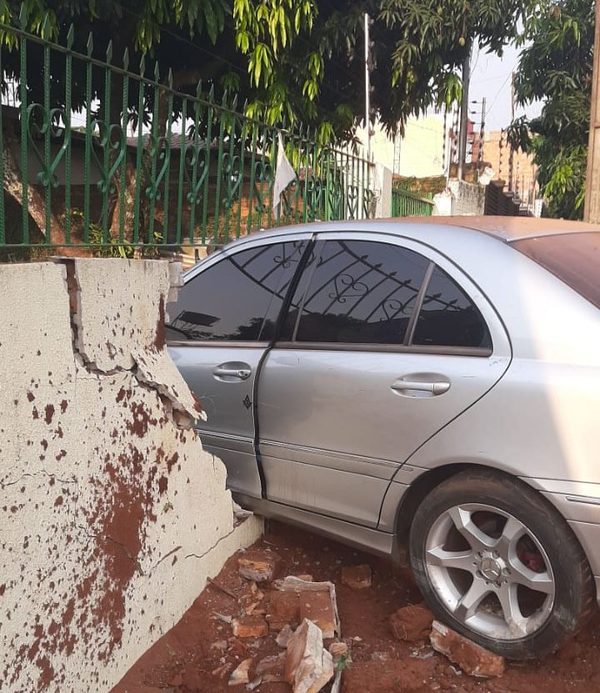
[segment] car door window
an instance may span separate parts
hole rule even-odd
[[[307,241],[291,241],[282,243],[274,243],[238,252],[223,259],[198,274],[181,289],[177,302],[169,307],[170,324],[175,334],[173,339],[181,339],[182,335],[189,339],[203,341],[269,341],[273,339],[277,320],[288,289]]]
[[[308,264],[291,306],[290,317],[300,316],[294,334],[289,334],[291,320],[286,321],[283,340],[292,338],[299,342],[354,343],[403,345],[429,262],[426,258],[410,250],[386,243],[348,240],[332,240],[321,243],[317,261]]]
[[[478,308],[459,286],[442,270],[436,266],[432,274],[425,293],[412,340],[412,345],[492,349],[491,338],[486,324]]]

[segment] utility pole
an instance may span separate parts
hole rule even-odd
[[[593,71],[589,139],[585,196],[584,219],[589,222],[600,223],[600,0],[596,0],[595,25],[595,38],[593,64]]]
[[[478,171],[480,175],[482,173],[483,165],[483,153],[484,145],[485,129],[486,107],[486,97],[482,97],[481,108],[481,114],[480,129],[479,138],[478,161]]]
[[[367,135],[367,159],[370,163],[371,157],[371,137],[370,114],[370,18],[368,13],[364,13],[364,50],[365,72],[365,124]]]
[[[513,192],[514,182],[513,177],[514,155],[514,149],[512,143],[509,142],[509,160],[508,164],[509,168],[509,175],[508,188],[509,192]],[[514,120],[515,116],[515,100],[514,77],[515,77],[514,72],[511,75],[511,124]]]
[[[470,70],[471,52],[471,43],[469,42],[466,56],[463,63],[462,74],[462,93],[460,119],[460,134],[458,152],[458,180],[464,180],[464,169],[466,158],[469,105]]]

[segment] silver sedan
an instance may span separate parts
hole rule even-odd
[[[169,306],[171,356],[205,407],[208,421],[198,423],[205,448],[224,460],[233,496],[247,508],[303,526],[373,552],[409,561],[426,601],[439,619],[486,647],[511,658],[530,658],[551,652],[581,627],[594,610],[600,579],[600,228],[572,222],[521,218],[465,217],[316,224],[283,228],[247,237],[212,255],[188,272],[177,302]]]

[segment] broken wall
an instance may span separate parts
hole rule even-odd
[[[230,495],[225,489],[225,467],[203,449],[192,425],[202,412],[165,350],[163,319],[171,281],[168,262],[84,259],[23,265],[0,265],[0,560],[0,689],[4,691],[67,690],[108,691],[154,641],[173,626],[232,552],[257,539],[261,524],[254,518],[235,528]]]

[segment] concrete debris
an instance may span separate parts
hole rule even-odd
[[[232,673],[229,679],[228,684],[230,686],[236,686],[246,684],[248,684],[250,680],[249,677],[249,671],[253,661],[251,657],[242,661],[238,666]]]
[[[401,608],[391,615],[389,620],[390,626],[396,638],[403,641],[413,642],[427,639],[431,630],[432,625],[434,618],[430,610],[422,604],[414,604]]]
[[[295,576],[295,577],[306,582],[313,582],[313,576],[309,574],[301,574],[297,576]]]
[[[251,615],[232,620],[233,636],[240,638],[260,638],[266,636],[269,631],[268,625],[264,617],[260,615]]]
[[[247,615],[262,615],[267,614],[263,604],[264,594],[257,586],[255,582],[250,582],[250,589],[238,599],[238,602],[243,611]]]
[[[349,651],[348,645],[344,642],[333,642],[329,647],[329,651],[335,661],[348,657]]]
[[[211,671],[211,675],[217,678],[222,679],[226,677],[229,672],[230,665],[226,663],[215,669]],[[181,681],[177,684],[173,684],[176,689],[182,685],[183,681]]]
[[[244,608],[246,615],[265,615],[266,613],[265,609],[262,606],[260,601],[257,601],[250,604]]]
[[[287,647],[287,652],[284,671],[285,679],[292,685],[294,693],[318,693],[334,676],[333,658],[323,645],[323,634],[320,628],[309,620],[305,619],[289,640]]]
[[[299,594],[300,606],[300,619],[307,618],[313,620],[311,616],[319,620],[320,627],[324,627],[324,638],[332,638],[341,635],[339,615],[337,605],[335,585],[331,582],[318,582],[306,581],[294,576],[289,576],[282,580],[277,580],[273,583],[277,590],[284,592],[295,592]],[[314,596],[314,593],[326,595],[327,596]]]
[[[342,568],[341,578],[342,584],[357,590],[371,587],[372,583],[372,572],[370,566],[364,564],[361,565]]]
[[[340,676],[342,671],[352,664],[352,660],[348,646],[345,642],[333,642],[328,649],[333,659],[334,667],[338,675],[335,682],[339,687],[340,683]],[[335,690],[335,683],[332,689],[332,691]]]
[[[263,681],[262,677],[259,677],[250,683],[246,684],[246,689],[251,691],[254,690],[260,686]]]
[[[281,652],[279,655],[267,656],[258,662],[255,672],[257,676],[261,676],[263,682],[285,682],[284,672],[286,653]]]
[[[286,625],[279,633],[276,639],[277,645],[282,648],[286,648],[290,638],[293,634],[293,631],[289,625]]]
[[[242,577],[257,583],[271,581],[274,576],[278,558],[275,553],[255,552],[248,552],[238,559],[239,572]]]
[[[246,510],[233,501],[233,509],[234,517],[239,521],[243,521],[254,514],[250,511]]]
[[[340,693],[341,689],[342,674],[342,670],[337,670],[334,681],[331,688],[330,693]]]
[[[467,674],[477,677],[488,678],[501,676],[505,670],[505,659],[485,649],[439,622],[433,621],[430,640],[434,649],[444,655],[452,662],[456,664]]]
[[[233,619],[231,616],[224,615],[220,613],[216,612],[214,612],[213,617],[214,618],[223,622],[227,624],[231,624]]]

